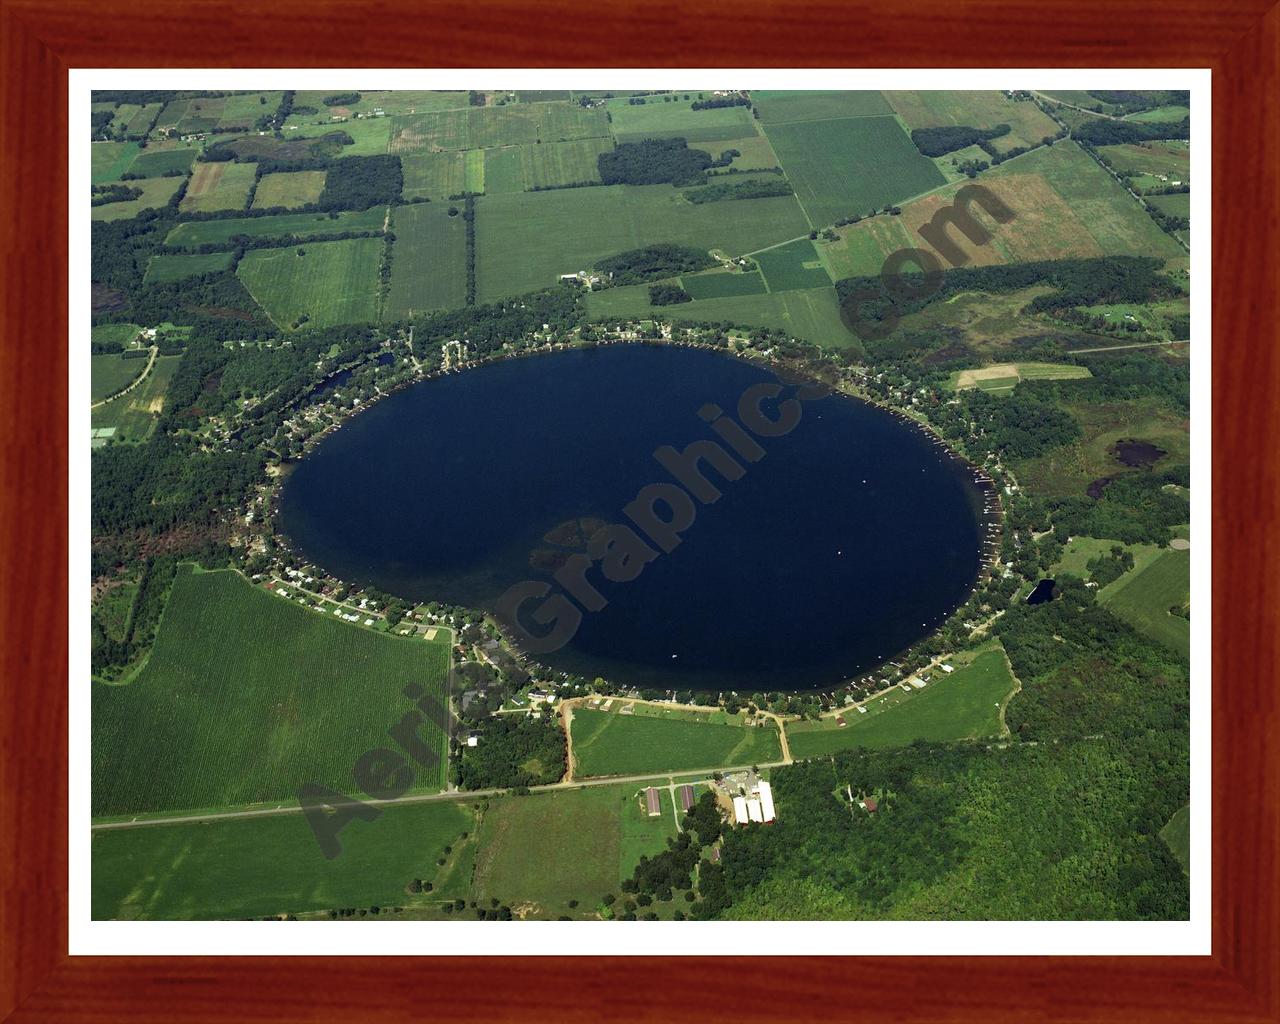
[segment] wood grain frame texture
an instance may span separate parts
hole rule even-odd
[[[391,1020],[699,1021],[1280,1021],[1280,891],[1277,887],[1277,522],[1277,228],[1280,10],[1269,1],[939,0],[740,2],[724,7],[646,0],[630,9],[607,2],[583,8],[558,0],[461,4],[311,0],[160,2],[0,0],[0,216],[4,223],[3,342],[0,346],[0,568],[0,687],[0,1020],[98,1022]],[[67,347],[67,69],[104,66],[239,67],[652,67],[1209,67],[1213,70],[1214,212],[1214,717],[1213,954],[1197,958],[778,958],[757,975],[732,974],[699,959],[97,958],[67,956]]]

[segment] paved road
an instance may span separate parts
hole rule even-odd
[[[302,813],[299,805],[291,803],[272,807],[179,816],[135,818],[127,821],[94,823],[90,826],[95,831],[102,831],[174,824],[210,822],[261,817],[268,817]],[[673,772],[608,777],[530,787],[531,792],[550,792],[611,785],[623,785],[634,782],[666,781],[671,784],[675,778],[708,775],[716,771],[724,773],[749,769],[751,764],[733,766],[717,766]],[[451,800],[466,800],[491,797],[510,791],[506,788],[413,795],[386,801],[370,800],[365,803],[379,808],[393,806]],[[783,767],[785,762],[760,763],[758,767]],[[356,806],[352,803],[340,806]]]

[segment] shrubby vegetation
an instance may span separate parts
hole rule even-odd
[[[684,197],[694,204],[721,201],[785,196],[794,194],[791,184],[783,177],[777,176],[771,179],[756,180],[736,183],[718,183],[684,192]]]
[[[460,757],[455,763],[456,782],[463,789],[517,788],[554,783],[562,777],[566,769],[566,746],[564,734],[554,718],[536,718],[518,715],[493,715],[485,721],[478,746],[460,746]]]

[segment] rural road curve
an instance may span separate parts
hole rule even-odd
[[[128,393],[137,387],[147,378],[151,371],[158,355],[158,346],[151,346],[149,360],[141,375],[120,391],[91,405],[90,409],[95,409]]]

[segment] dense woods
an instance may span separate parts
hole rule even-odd
[[[715,260],[704,250],[673,244],[659,244],[625,252],[596,262],[595,270],[606,277],[612,285],[629,285],[676,276],[705,269],[715,265]]]
[[[986,130],[965,126],[946,126],[912,129],[911,134],[912,141],[923,155],[931,157],[939,157],[963,148],[1006,135],[1012,130],[1008,124],[1001,124]]]
[[[319,208],[325,210],[363,210],[373,206],[399,201],[403,185],[403,175],[399,155],[377,155],[373,156],[352,156],[335,160],[329,165],[323,190],[318,201]]]
[[[684,197],[694,204],[721,201],[774,197],[792,195],[793,189],[790,183],[780,175],[769,178],[733,183],[717,183],[683,192]]]
[[[536,718],[518,715],[493,715],[485,721],[477,747],[461,746],[461,757],[454,763],[457,784],[464,789],[515,788],[554,783],[564,775],[566,764],[566,745],[563,731],[554,718]]]
[[[603,184],[625,184],[640,185],[669,183],[675,185],[700,185],[706,180],[705,171],[709,168],[728,165],[733,158],[724,153],[718,160],[713,160],[710,154],[700,149],[690,149],[684,138],[648,139],[640,142],[619,144],[612,150],[600,154],[597,159],[599,173]]]

